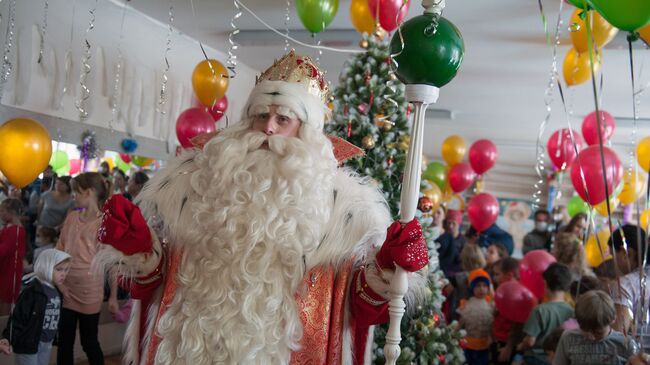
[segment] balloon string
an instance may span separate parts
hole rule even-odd
[[[285,19],[284,23],[285,29],[285,34],[286,36],[284,40],[285,41],[284,52],[285,53],[287,53],[289,48],[289,41],[286,37],[290,36],[289,35],[289,27],[288,25],[290,20],[290,16],[291,0],[286,0]]]
[[[124,20],[126,17],[126,3],[130,0],[124,0],[124,4],[122,10],[122,19],[120,22],[120,37],[117,42],[117,60],[115,64],[115,78],[113,81],[113,94],[111,97],[111,110],[112,118],[108,122],[109,129],[113,132],[113,121],[119,123],[120,119],[119,118],[117,105],[121,97],[121,92],[120,83],[122,80],[122,42],[124,39]]]
[[[9,5],[9,12],[8,17],[9,17],[6,34],[2,60],[2,68],[0,76],[0,101],[4,93],[4,88],[13,70],[13,65],[10,59],[10,57],[14,44],[14,36],[16,5],[16,0],[12,0],[12,1]]]
[[[284,34],[270,25],[262,19],[254,12],[247,7],[241,0],[234,0],[241,8],[245,10],[258,21],[268,29],[282,37],[291,41],[294,43],[304,47],[315,49],[320,49],[334,52],[347,53],[357,54],[366,52],[365,50],[345,49],[331,47],[325,46],[317,46],[302,42],[290,36]]]
[[[64,97],[68,90],[68,86],[70,82],[71,72],[71,64],[64,60],[65,66],[65,74],[61,91],[60,103],[56,106],[60,108],[63,103]],[[72,5],[72,10],[71,21],[69,42],[68,46],[66,50],[66,55],[71,54],[72,46],[74,35],[74,24],[76,8],[76,0],[73,0]]]
[[[242,16],[242,12],[236,1],[233,1],[236,11],[232,18],[230,22],[231,30],[228,36],[229,47],[228,54],[227,65],[227,69],[230,70],[230,78],[234,78],[236,74],[237,57],[233,52],[238,49],[238,45],[234,42],[234,38],[240,31],[235,24],[235,20]],[[288,7],[286,13],[285,24],[286,28],[288,21]],[[285,48],[286,50],[287,44],[285,44]],[[284,43],[287,43],[286,38]],[[288,27],[287,32],[288,34]]]
[[[167,86],[168,78],[167,74],[170,69],[170,64],[168,59],[168,55],[171,48],[172,39],[171,38],[173,34],[173,23],[174,19],[173,12],[173,5],[174,0],[169,0],[168,21],[168,29],[166,41],[166,46],[164,54],[165,69],[163,71],[161,79],[161,85],[159,93],[159,99],[158,103],[157,110],[160,114],[164,115],[167,113],[164,109],[167,101]]]
[[[48,12],[49,2],[48,0],[44,0],[43,22],[42,26],[41,27],[41,34],[39,51],[39,55],[37,63],[39,64],[42,62],[44,51],[45,38],[47,30],[47,24]]]

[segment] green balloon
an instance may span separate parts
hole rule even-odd
[[[393,36],[390,46],[392,54],[396,54],[395,59],[397,66],[396,76],[405,84],[424,84],[441,87],[451,81],[456,75],[464,57],[464,42],[458,29],[447,19],[440,17],[435,33],[433,33],[433,14],[424,14],[410,19],[402,25],[402,33],[404,41],[404,49],[398,32]]]
[[[67,153],[64,151],[58,150],[54,152],[53,152],[50,159],[49,164],[52,168],[54,171],[58,170],[62,168],[67,164],[69,165],[69,159]],[[69,166],[68,169],[69,171]]]
[[[70,162],[68,161],[66,161],[65,165],[60,167],[59,169],[54,169],[55,173],[59,176],[65,176],[69,175],[70,167]],[[67,159],[67,154],[66,157]]]
[[[126,173],[131,167],[131,164],[124,161],[118,156],[115,158],[116,166],[117,168]]]
[[[568,2],[577,8],[582,9],[586,9],[584,8],[588,7],[587,0],[568,0]]]
[[[587,213],[589,209],[588,205],[579,197],[581,196],[573,196],[569,201],[567,205],[567,211],[570,217],[572,217],[579,213]]]
[[[338,6],[338,0],[297,0],[296,5],[297,13],[306,29],[313,33],[318,33],[322,31],[331,23],[337,12]]]
[[[447,170],[445,165],[439,162],[431,162],[422,174],[422,178],[436,184],[443,192],[447,182]]]
[[[614,26],[620,29],[632,32],[642,27],[650,22],[650,0],[588,0],[589,5],[598,12],[610,23]]]

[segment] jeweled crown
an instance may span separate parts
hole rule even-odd
[[[331,91],[323,73],[308,56],[296,55],[293,49],[288,54],[284,55],[280,60],[276,60],[273,65],[256,78],[256,85],[265,80],[274,81],[284,81],[294,83],[302,84],[307,92],[319,98],[326,105],[330,100]]]

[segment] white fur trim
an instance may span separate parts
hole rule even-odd
[[[288,107],[302,122],[315,128],[320,131],[323,129],[324,124],[327,114],[327,108],[320,99],[306,91],[303,85],[296,83],[281,81],[271,81],[267,80],[262,82],[255,86],[248,99],[244,112],[246,117],[251,117],[253,112],[258,111],[260,106],[266,106],[275,105]]]

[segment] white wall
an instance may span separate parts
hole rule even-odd
[[[125,132],[166,143],[167,150],[174,151],[173,145],[177,143],[175,132],[175,122],[179,113],[192,105],[191,73],[195,65],[204,59],[198,42],[174,30],[168,58],[171,67],[168,73],[167,92],[168,100],[164,107],[165,115],[156,111],[164,67],[164,58],[168,26],[127,7],[125,15],[122,44],[123,74],[120,82],[117,120],[113,119],[111,101],[114,94],[114,84],[123,7],[123,1],[98,0],[96,9],[94,28],[88,34],[87,39],[91,46],[90,70],[86,84],[91,94],[86,103],[89,116],[83,123],[91,129],[95,126],[114,129],[115,133]],[[79,111],[75,105],[81,96],[80,77],[87,29],[91,18],[89,11],[95,4],[95,0],[49,0],[44,58],[39,65],[38,60],[41,38],[39,30],[43,20],[44,0],[21,0],[17,2],[15,25],[16,41],[12,54],[13,72],[5,88],[1,104],[80,123]],[[232,79],[228,90],[229,108],[226,114],[231,122],[239,120],[240,111],[254,82],[256,71],[238,61],[236,78]],[[4,45],[4,33],[9,21],[8,10],[10,1],[0,2],[1,21],[0,26],[1,40]],[[208,57],[219,59],[224,65],[227,60],[227,42],[221,51],[205,47]],[[118,146],[113,146],[122,136],[109,141],[99,141],[103,148],[119,150]],[[60,133],[48,126],[54,139]],[[67,93],[63,93],[63,86],[67,86]],[[161,158],[169,156],[150,156]]]

